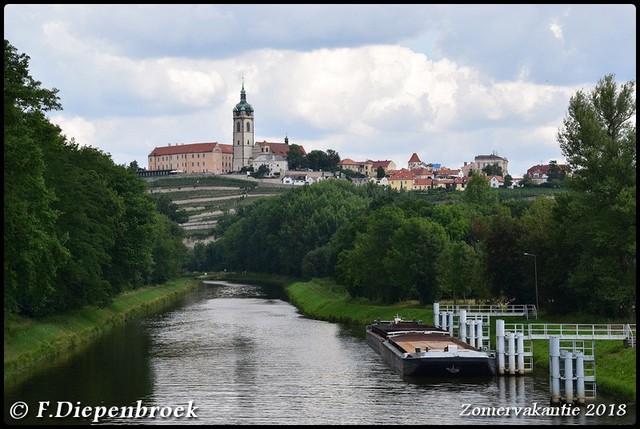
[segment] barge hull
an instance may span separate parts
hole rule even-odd
[[[418,377],[424,376],[445,377],[488,377],[496,375],[496,365],[495,358],[490,356],[478,357],[449,356],[443,357],[430,356],[422,357],[409,357],[389,344],[389,340],[368,331],[366,335],[366,341],[369,346],[374,349],[391,368],[401,376]]]

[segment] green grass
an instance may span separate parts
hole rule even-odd
[[[187,279],[179,279],[163,285],[139,289],[122,294],[105,307],[90,306],[64,314],[50,316],[37,320],[14,316],[5,318],[4,335],[4,376],[5,384],[10,381],[15,381],[44,363],[49,363],[68,358],[69,355],[81,350],[106,331],[131,319],[158,311],[175,302],[180,296],[196,287],[200,282]]]

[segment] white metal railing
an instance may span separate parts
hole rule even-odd
[[[527,317],[532,316],[537,317],[536,306],[532,304],[510,305],[463,305],[439,304],[439,310],[442,312],[452,312],[457,313],[461,310],[465,310],[468,315],[477,314],[486,314],[494,316],[525,316]]]
[[[556,336],[565,339],[629,339],[633,340],[635,336],[636,325],[626,324],[540,324],[531,323],[533,324],[505,324],[505,331],[522,333],[529,339],[547,339],[552,336]]]

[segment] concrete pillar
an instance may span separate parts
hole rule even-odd
[[[459,339],[466,343],[467,341],[467,337],[466,339],[467,333],[467,327],[466,310],[460,310],[459,317]]]
[[[552,405],[560,403],[561,396],[560,391],[560,341],[559,337],[551,336],[549,339],[549,348],[550,362],[549,366],[550,374],[550,401]]]
[[[519,333],[517,336],[517,370],[520,375],[524,375],[525,371],[524,358],[524,333]]]
[[[507,340],[508,348],[507,346],[508,364],[508,370],[510,375],[515,375],[516,368],[515,355],[515,340],[514,333],[510,332],[507,335]]]
[[[446,330],[448,330],[447,321],[447,312],[442,312],[441,315],[441,329]]]
[[[468,327],[469,335],[469,340],[468,342],[471,346],[476,347],[476,340],[475,336],[476,332],[475,328],[476,320],[472,320],[468,322],[469,328]]]
[[[585,382],[584,365],[584,354],[580,352],[576,352],[576,363],[575,367],[576,373],[576,399],[579,404],[585,404],[586,402]]]
[[[568,351],[562,351],[563,355],[562,356],[564,360],[564,368],[565,390],[565,403],[571,403],[574,401],[573,386],[573,353]]]
[[[448,322],[449,332],[449,336],[452,337],[454,336],[454,314],[455,313],[451,312],[449,313],[448,314]]]
[[[434,322],[434,326],[437,327],[439,327],[439,303],[435,302],[437,303],[433,303]]]
[[[504,375],[505,371],[505,343],[504,320],[498,319],[496,322],[497,361],[498,365],[498,375]]]
[[[483,333],[482,328],[483,330],[483,324],[482,320],[478,320],[476,324],[476,347],[480,349],[483,347]]]

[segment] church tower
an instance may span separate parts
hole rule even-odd
[[[252,107],[246,100],[246,93],[244,87],[244,81],[243,79],[240,95],[240,102],[233,108],[233,159],[232,170],[237,172],[243,167],[249,166],[252,159],[254,144],[254,112]]]

